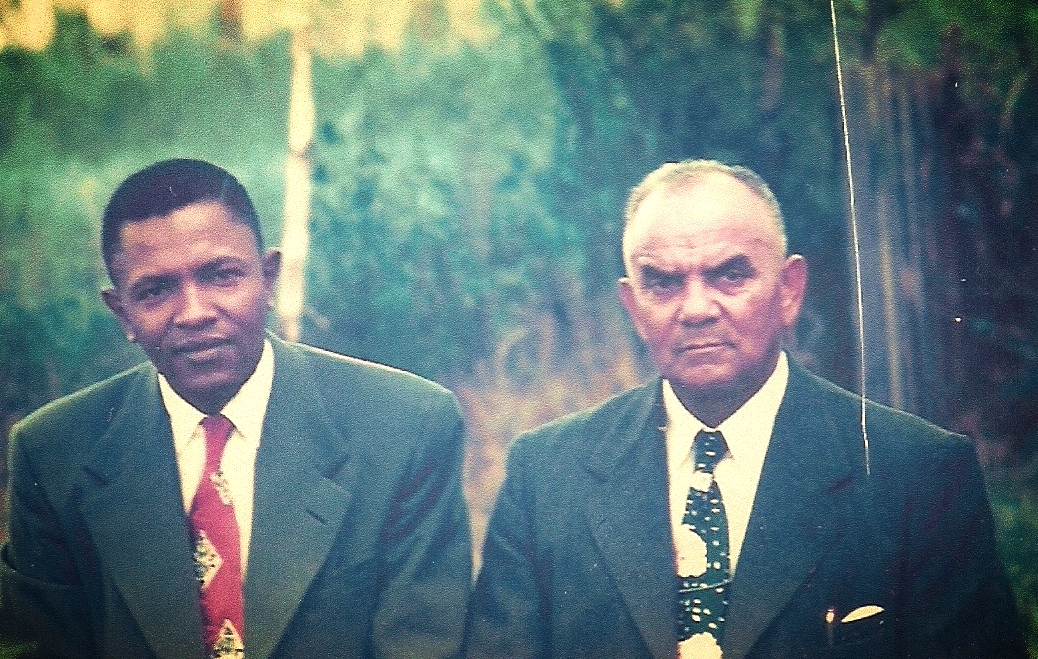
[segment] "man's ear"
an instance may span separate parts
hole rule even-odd
[[[282,255],[280,251],[275,249],[270,249],[262,257],[262,270],[264,278],[271,286],[275,283],[281,269],[282,261]]]
[[[634,294],[631,280],[625,276],[619,278],[617,283],[618,295],[623,306],[629,315],[631,315],[631,309],[634,304]]]
[[[133,329],[118,291],[114,288],[108,288],[101,291],[101,296],[103,301],[120,323],[126,334],[128,339],[132,342],[136,339]]]
[[[787,258],[783,266],[781,275],[782,279],[782,289],[781,310],[783,325],[788,328],[795,325],[799,316],[805,295],[807,282],[807,265],[804,257],[798,254],[793,254]]]
[[[262,257],[261,267],[268,298],[268,304],[272,309],[274,298],[274,291],[277,279],[280,273],[282,265],[282,255],[280,251],[275,249],[270,249]]]

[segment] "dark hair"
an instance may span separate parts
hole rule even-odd
[[[190,159],[170,159],[153,164],[131,175],[118,186],[107,204],[102,219],[101,241],[102,255],[110,278],[116,283],[112,268],[112,260],[120,245],[121,228],[126,224],[164,216],[192,204],[207,201],[218,201],[239,221],[253,231],[259,251],[263,252],[263,242],[257,214],[247,192],[238,180],[226,170],[205,161]]]

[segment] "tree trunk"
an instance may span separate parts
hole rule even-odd
[[[289,151],[285,166],[285,201],[281,247],[283,263],[276,305],[282,335],[286,340],[295,341],[300,338],[300,322],[305,299],[305,264],[309,243],[309,225],[311,182],[310,148],[314,133],[315,114],[311,76],[311,36],[307,27],[294,31],[291,49],[292,64],[288,135]]]

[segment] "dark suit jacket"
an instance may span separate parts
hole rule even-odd
[[[275,374],[256,462],[253,525],[244,593],[246,646],[248,659],[336,657],[438,657],[456,654],[464,623],[464,606],[471,580],[470,536],[461,484],[462,420],[451,393],[415,375],[273,339]],[[48,647],[47,653],[72,656],[180,659],[203,656],[197,585],[169,422],[161,401],[154,367],[147,363],[44,407],[12,430],[9,537],[0,567],[3,612],[9,634],[27,635]]]
[[[1010,590],[996,556],[992,520],[972,443],[904,413],[870,403],[866,412],[872,475],[866,475],[860,425],[860,399],[792,365],[787,391],[776,420],[734,579],[722,647],[725,659],[788,657],[985,657],[1025,657]],[[517,440],[510,453],[508,473],[491,520],[483,552],[483,565],[470,606],[467,652],[468,657],[669,658],[676,656],[676,582],[669,513],[660,380],[590,410],[558,421]],[[855,622],[840,623],[845,614],[865,605],[883,606],[884,613]],[[830,608],[835,622],[825,624]]]

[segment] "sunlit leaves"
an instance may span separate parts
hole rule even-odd
[[[56,22],[50,0],[24,0],[17,5],[11,0],[6,0],[0,7],[0,50],[6,47],[20,47],[28,50],[37,51],[43,50],[53,39],[56,29]]]
[[[115,37],[124,33],[131,35],[136,44],[143,47],[150,47],[166,36],[170,30],[186,27],[196,27],[209,20],[219,0],[192,0],[185,2],[169,2],[165,0],[22,0],[18,3],[9,0],[0,6],[0,51],[6,46],[17,47],[40,52],[52,42],[56,29],[56,12],[80,13],[87,18],[92,28],[105,37]]]
[[[731,7],[734,14],[739,25],[740,31],[744,37],[748,37],[755,36],[759,28],[764,0],[733,0]]]
[[[86,17],[91,27],[104,37],[112,38],[127,34],[138,48],[146,51],[176,30],[201,27],[218,15],[230,32],[247,41],[263,41],[285,32],[306,31],[314,35],[312,46],[318,54],[326,56],[357,56],[371,45],[393,50],[398,49],[409,30],[415,27],[427,30],[438,39],[478,42],[492,35],[481,16],[479,0],[85,0],[3,0],[0,4],[0,50],[10,47],[40,52],[51,43],[56,33],[56,12],[77,13]]]
[[[457,37],[476,42],[485,40],[488,35],[488,26],[480,19],[480,4],[478,0],[355,0],[334,2],[326,0],[240,0],[240,12],[243,34],[250,40],[264,39],[282,30],[294,31],[306,28],[315,35],[313,45],[317,54],[324,56],[359,56],[370,44],[393,51],[399,49],[409,29],[416,26],[431,30],[437,38]]]

